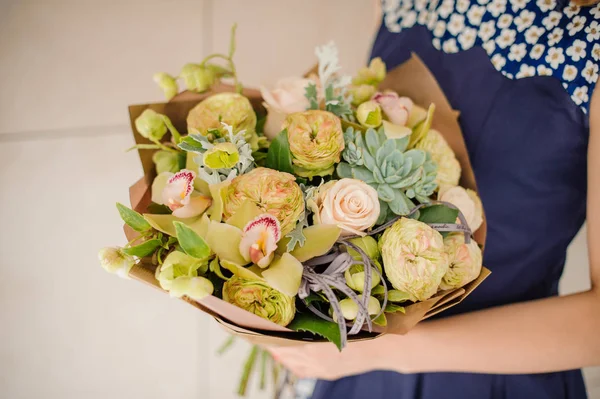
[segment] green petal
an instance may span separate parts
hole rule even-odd
[[[264,213],[255,203],[248,199],[246,199],[240,206],[236,211],[226,222],[228,224],[236,227],[243,230],[246,225],[252,220],[260,215]]]
[[[230,181],[225,181],[223,182],[209,185],[209,188],[211,195],[213,201],[211,206],[207,211],[211,216],[211,221],[221,222],[222,218],[226,192],[229,185],[230,185]]]
[[[230,262],[226,260],[220,260],[221,266],[225,268],[235,275],[239,277],[247,280],[256,281],[265,281],[260,274],[256,272],[256,268],[246,268],[234,262]]]
[[[172,297],[177,297],[179,298],[185,295],[190,298],[196,300],[200,300],[212,294],[214,290],[214,287],[210,280],[200,276],[198,277],[177,277],[172,283],[169,292]]]
[[[294,296],[297,294],[300,287],[303,269],[302,264],[293,256],[288,253],[284,253],[281,257],[275,258],[268,268],[262,272],[262,275],[268,284],[275,289],[290,296]]]
[[[312,258],[326,254],[333,246],[339,237],[341,230],[338,226],[327,224],[321,224],[308,227],[302,230],[306,238],[303,246],[298,246],[289,254],[291,255],[301,262],[303,262]],[[286,237],[280,241],[277,252],[283,254],[290,238]]]
[[[412,148],[420,141],[425,138],[431,127],[432,122],[435,109],[435,104],[432,103],[429,107],[425,120],[424,120],[419,123],[413,128],[413,132],[409,143],[409,147]]]
[[[202,217],[184,218],[178,218],[172,215],[144,214],[143,216],[146,221],[155,229],[170,236],[176,237],[176,231],[173,222],[181,222],[189,227],[202,237],[206,235],[208,221],[208,217],[204,214]]]
[[[206,241],[211,250],[222,260],[228,261],[237,264],[244,265],[248,263],[243,258],[239,251],[239,247],[242,236],[242,230],[234,226],[228,224],[211,221],[208,230]]]

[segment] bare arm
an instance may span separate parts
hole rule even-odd
[[[592,288],[588,291],[577,294],[509,305],[419,324],[406,336],[389,335],[370,341],[353,343],[340,354],[331,345],[313,344],[301,348],[277,348],[273,354],[299,375],[331,379],[377,369],[387,369],[405,373],[447,371],[514,374],[547,372],[571,369],[600,364],[600,138],[600,89],[595,91],[590,110],[590,132],[588,166],[588,241]]]

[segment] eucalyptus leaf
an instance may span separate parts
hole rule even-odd
[[[173,223],[175,227],[177,237],[180,245],[184,251],[184,252],[193,257],[199,259],[205,259],[210,256],[211,250],[204,240],[193,230],[182,222],[175,221]]]
[[[293,174],[294,172],[292,165],[292,158],[289,145],[287,130],[284,129],[279,133],[271,143],[267,154],[266,163],[266,167],[276,170]]]
[[[142,258],[153,254],[162,244],[161,240],[157,239],[151,239],[133,247],[123,248],[123,252],[128,255],[135,256]]]
[[[287,327],[292,330],[302,332],[307,332],[318,335],[335,344],[338,350],[342,351],[341,342],[341,338],[339,328],[337,324],[320,318],[312,313],[298,313],[293,320]]]
[[[127,207],[120,203],[115,204],[123,221],[129,226],[135,230],[139,232],[144,232],[150,230],[152,227],[144,218],[141,214]]]
[[[430,224],[433,223],[455,223],[458,216],[458,210],[449,207],[444,205],[433,205],[421,209],[421,213],[419,219],[421,222]]]

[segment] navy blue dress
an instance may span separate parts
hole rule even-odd
[[[586,156],[589,130],[587,113],[591,94],[598,76],[598,58],[600,54],[600,30],[588,29],[600,20],[600,7],[586,9],[558,4],[554,0],[434,1],[384,1],[384,20],[373,47],[372,57],[381,57],[390,69],[408,59],[414,51],[432,71],[453,107],[461,112],[460,121],[488,220],[488,234],[484,263],[494,273],[461,304],[444,313],[442,317],[475,310],[558,295],[558,282],[563,270],[567,247],[584,222],[586,202]],[[313,399],[442,399],[446,398],[479,399],[509,398],[514,399],[577,399],[586,397],[581,370],[530,375],[496,375],[455,373],[402,374],[380,371],[330,382],[318,381]]]

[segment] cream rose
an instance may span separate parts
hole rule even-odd
[[[380,206],[376,190],[362,181],[349,178],[344,178],[337,181],[332,181],[326,184],[320,189],[317,199],[316,223],[327,224],[334,224],[342,229],[341,236],[358,235],[365,236],[364,232],[375,224],[379,216],[380,210]]]
[[[266,122],[264,128],[264,134],[271,140],[281,131],[283,122],[288,114],[304,111],[308,108],[309,103],[305,95],[305,87],[314,81],[310,79],[292,77],[279,80],[272,91],[261,86],[261,93],[265,102],[264,105],[268,112]]]
[[[458,186],[442,186],[438,194],[438,199],[441,201],[448,202],[456,206],[464,216],[471,231],[474,232],[480,227],[483,221],[483,209],[481,201],[475,191]]]

